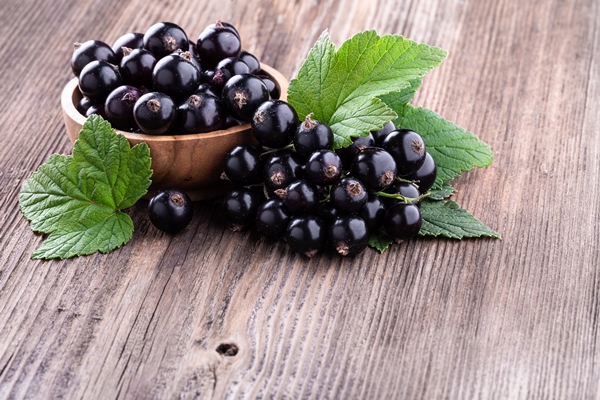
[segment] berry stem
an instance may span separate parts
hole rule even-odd
[[[293,144],[290,144],[286,146],[281,148],[274,148],[266,151],[260,154],[260,156],[262,156],[270,154],[276,152],[280,150],[293,149]]]
[[[420,201],[423,197],[426,197],[424,195],[414,198],[404,196],[398,193],[387,193],[380,191],[374,193],[377,195],[383,197],[396,199],[402,201],[406,203],[416,202]]]

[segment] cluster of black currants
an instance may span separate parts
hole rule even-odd
[[[235,230],[252,227],[273,240],[283,239],[294,251],[310,256],[329,248],[344,256],[357,255],[367,247],[372,234],[386,233],[399,242],[416,236],[421,227],[420,201],[434,183],[437,171],[435,162],[427,151],[422,137],[410,129],[397,129],[391,121],[380,130],[355,139],[350,147],[332,150],[334,137],[330,126],[309,116],[301,123],[292,105],[280,100],[268,100],[257,108],[251,121],[252,132],[259,146],[237,145],[226,154],[223,177],[236,185],[224,197],[223,210],[230,227]]]
[[[258,59],[252,54],[242,49],[240,36],[235,27],[225,22],[218,21],[207,26],[200,34],[196,42],[191,42],[182,28],[172,22],[162,22],[152,25],[145,33],[131,32],[122,36],[111,46],[99,40],[91,40],[76,44],[71,61],[72,72],[79,78],[79,89],[83,98],[76,107],[84,115],[99,114],[109,121],[114,128],[121,130],[155,135],[201,133],[224,129],[249,121],[252,116],[244,105],[252,101],[251,96],[262,96],[258,101],[279,97],[279,89],[271,77],[263,73]],[[252,88],[250,92],[240,94],[240,86]]]

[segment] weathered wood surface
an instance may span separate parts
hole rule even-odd
[[[600,398],[599,288],[600,168],[600,5],[596,0],[368,1],[333,0],[319,1],[65,1],[3,0],[0,12],[0,398],[521,398]],[[59,93],[71,76],[68,63],[72,42],[96,38],[111,42],[126,31],[141,30],[162,19],[179,23],[193,37],[217,18],[236,24],[248,49],[291,79],[316,39],[327,28],[336,45],[363,29],[375,28],[380,34],[395,33],[449,50],[447,61],[428,76],[414,103],[434,110],[476,134],[492,146],[496,160],[491,167],[466,174],[453,183],[460,190],[454,199],[504,236],[502,240],[416,240],[379,254],[370,250],[351,260],[321,254],[309,260],[253,234],[226,231],[218,206],[213,200],[196,204],[194,221],[184,233],[173,237],[158,232],[149,223],[142,203],[130,210],[137,230],[131,242],[114,252],[46,263],[29,259],[43,238],[32,233],[17,204],[21,184],[50,154],[71,152],[60,112]]]

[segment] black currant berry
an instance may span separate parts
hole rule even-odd
[[[364,149],[375,146],[375,142],[373,136],[369,133],[368,135],[355,138],[352,139],[352,143],[349,147],[341,148],[335,150],[342,160],[345,169],[349,169],[354,159],[359,152]]]
[[[252,134],[261,145],[272,148],[281,148],[286,146],[291,143],[298,126],[298,117],[294,108],[286,102],[279,100],[268,100],[261,104],[254,113],[251,122]]]
[[[423,164],[425,160],[426,149],[424,141],[419,134],[411,130],[405,129],[400,129],[392,131],[383,142],[382,147],[390,153],[396,162],[397,166],[397,175],[404,177],[418,170]]]
[[[87,111],[90,107],[91,106],[95,104],[98,104],[100,102],[97,100],[93,100],[83,96],[78,102],[76,107],[80,114],[85,115]]]
[[[363,219],[368,228],[369,232],[376,233],[382,227],[385,220],[386,212],[385,199],[373,193],[368,195],[368,199],[364,207],[360,211],[358,215]]]
[[[100,102],[92,104],[88,107],[85,113],[85,116],[88,117],[91,115],[99,115],[103,117],[103,119],[107,119],[105,111],[105,106],[103,101],[100,101]]]
[[[231,190],[224,196],[223,205],[223,212],[231,230],[236,231],[240,231],[245,227],[249,227],[254,225],[256,217],[256,212],[263,199],[263,197],[260,192],[254,188],[246,187],[239,187]]]
[[[243,60],[236,57],[229,57],[220,61],[215,68],[214,73],[209,83],[214,87],[220,90],[224,85],[232,76],[251,72],[248,66]]]
[[[330,226],[329,231],[329,241],[334,250],[339,254],[343,256],[353,256],[362,252],[367,246],[369,242],[369,231],[364,220],[357,216],[346,215],[338,217]]]
[[[420,193],[424,194],[434,185],[437,175],[437,169],[435,161],[428,151],[426,154],[425,160],[421,167],[415,172],[411,174],[406,176],[405,179],[409,180],[414,181],[418,188]]]
[[[185,192],[175,189],[166,189],[158,192],[151,198],[148,205],[149,219],[155,227],[165,232],[173,234],[183,230],[191,221],[193,214],[192,202]]]
[[[339,211],[334,205],[332,200],[330,199],[319,205],[316,215],[328,224],[332,223],[339,216],[345,214]]]
[[[422,225],[422,219],[419,207],[417,205],[410,203],[399,203],[387,210],[384,226],[385,231],[397,241],[407,240],[416,237]]]
[[[282,240],[285,236],[287,227],[292,217],[292,215],[285,206],[282,199],[278,198],[272,198],[262,203],[258,208],[256,214],[256,227],[258,231],[274,241]]]
[[[171,22],[160,22],[153,25],[144,33],[143,40],[144,48],[148,50],[154,54],[157,60],[180,49],[186,52],[189,48],[189,40],[184,30],[179,26]]]
[[[222,91],[222,102],[229,112],[235,117],[241,120],[247,121],[251,121],[254,113],[260,105],[270,99],[269,91],[261,79],[251,74],[235,75],[226,82]]]
[[[373,137],[375,142],[375,146],[380,147],[382,147],[383,142],[388,135],[390,133],[396,129],[395,125],[391,122],[389,122],[383,126],[382,129],[376,131],[372,131],[371,134]]]
[[[404,197],[406,201],[402,199],[396,199],[388,197],[383,197],[382,199],[385,204],[388,209],[399,202],[410,202],[414,203],[418,206],[420,206],[420,196],[421,194],[416,186],[412,183],[407,181],[402,181],[396,180],[383,191],[386,193],[400,195]],[[415,200],[408,200],[410,199],[417,199]]]
[[[129,32],[119,37],[112,45],[112,49],[115,54],[116,58],[116,62],[120,62],[123,57],[123,47],[131,49],[139,49],[143,48],[143,38],[144,34],[137,32]]]
[[[319,199],[318,190],[313,183],[303,180],[299,180],[291,183],[282,193],[281,197],[287,209],[294,215],[311,214],[316,212],[319,204]]]
[[[87,64],[82,70],[79,76],[79,89],[83,95],[91,99],[98,99],[106,97],[111,91],[122,85],[122,79],[116,66],[106,61],[95,60]]]
[[[166,94],[159,92],[149,92],[140,97],[134,106],[133,111],[134,118],[138,126],[144,133],[154,135],[161,135],[167,133],[174,124],[176,120],[177,110],[176,106],[171,98]]]
[[[112,48],[104,42],[99,40],[90,40],[82,43],[76,42],[74,45],[74,50],[71,59],[71,68],[75,76],[79,76],[84,67],[91,62],[96,60],[105,61],[109,63],[114,64],[118,61]]]
[[[308,156],[318,150],[324,149],[328,150],[332,148],[334,139],[333,133],[330,127],[323,122],[312,119],[312,114],[308,114],[303,122],[298,127],[293,137],[294,148],[301,156]]]
[[[209,94],[217,98],[218,99],[220,99],[220,90],[215,90],[212,86],[207,83],[201,83],[198,87],[195,93],[197,94],[204,93]]]
[[[213,96],[206,93],[192,94],[189,98],[178,106],[178,132],[183,134],[194,133],[205,133],[221,129],[225,119],[225,111],[218,99]]]
[[[136,87],[128,85],[122,85],[113,90],[107,97],[105,103],[105,112],[108,120],[115,129],[127,131],[133,131],[136,127],[133,110],[136,103],[143,93]]]
[[[266,156],[265,160],[265,164],[263,172],[263,179],[265,187],[269,193],[275,193],[275,191],[285,189],[288,185],[297,180],[301,179],[304,173],[302,164],[297,153],[287,150],[280,150]]]
[[[279,99],[281,95],[281,93],[279,87],[275,81],[269,76],[263,75],[257,75],[263,82],[266,86],[270,94],[270,98],[273,99]]]
[[[252,146],[244,145],[237,145],[226,153],[224,163],[224,178],[229,180],[235,184],[242,186],[257,184],[262,181],[262,175],[264,166],[259,151]]]
[[[174,53],[168,55],[157,61],[152,74],[152,80],[153,88],[170,96],[175,102],[182,101],[194,93],[197,89],[200,83],[201,74],[197,67],[192,63],[191,59],[192,55],[188,52]]]
[[[368,190],[374,192],[382,190],[393,182],[396,176],[396,163],[391,155],[383,149],[374,147],[370,147],[362,150],[358,153],[351,165],[350,171],[352,175],[360,180]]]
[[[247,51],[243,50],[242,50],[239,55],[238,57],[248,65],[249,69],[249,73],[253,74],[257,74],[260,72],[261,68],[260,63],[257,57]]]
[[[218,21],[206,27],[200,34],[197,40],[196,45],[197,52],[201,60],[206,63],[209,68],[212,68],[218,64],[218,62],[227,57],[238,57],[241,51],[241,41],[239,35],[232,25]]]
[[[340,212],[349,214],[358,213],[365,205],[368,199],[368,193],[365,187],[358,179],[351,177],[344,177],[338,181],[332,186],[330,194],[333,204]]]
[[[134,49],[123,47],[122,52],[123,56],[119,66],[119,70],[124,83],[135,86],[148,88],[151,87],[153,70],[157,62],[155,56],[149,51],[145,49]]]
[[[285,237],[288,244],[293,251],[303,254],[308,257],[312,257],[319,251],[324,249],[326,241],[326,225],[319,217],[309,215],[292,218],[287,227]]]
[[[330,185],[339,179],[342,173],[342,162],[339,156],[332,150],[317,150],[311,154],[305,165],[305,172],[307,179],[316,184],[321,185]]]

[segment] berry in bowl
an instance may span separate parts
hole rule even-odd
[[[184,191],[195,201],[220,196],[231,186],[220,178],[223,171],[225,154],[236,145],[257,143],[251,132],[250,121],[254,111],[262,103],[271,99],[286,99],[288,81],[280,72],[262,63],[249,52],[242,50],[239,34],[232,25],[218,21],[207,26],[200,34],[196,42],[191,42],[181,27],[169,22],[156,23],[144,33],[130,32],[117,39],[112,47],[98,39],[76,44],[71,61],[72,70],[76,77],[70,80],[62,91],[61,101],[64,119],[69,138],[74,143],[88,115],[98,114],[110,122],[117,132],[123,134],[132,145],[144,142],[149,145],[153,172],[148,198],[158,190],[174,187]]]

